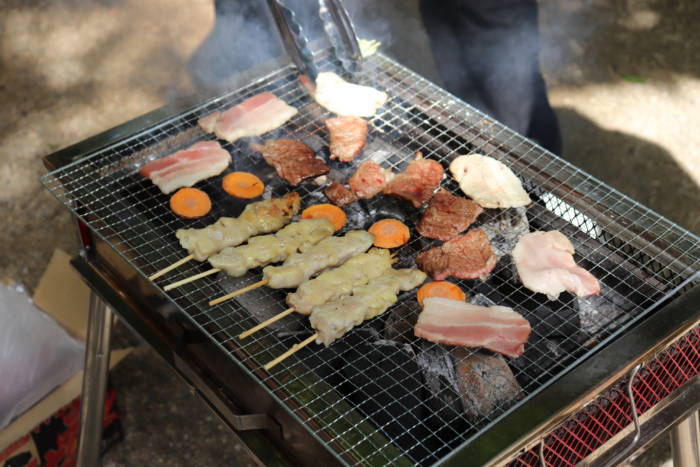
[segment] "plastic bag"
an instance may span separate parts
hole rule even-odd
[[[84,343],[73,338],[50,317],[34,306],[22,290],[0,285],[0,431],[13,419],[28,409],[82,368],[84,357]]]

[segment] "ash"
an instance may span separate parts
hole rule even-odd
[[[483,230],[488,236],[495,254],[500,257],[510,255],[516,244],[521,237],[529,232],[529,223],[526,214],[526,207],[518,207],[520,208],[498,209],[487,209],[481,214],[480,218],[482,222],[479,228]]]

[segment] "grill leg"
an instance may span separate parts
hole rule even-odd
[[[695,411],[683,421],[673,427],[670,433],[674,467],[700,467],[700,416],[698,411]]]
[[[109,355],[113,315],[111,311],[93,290],[90,296],[90,303],[88,325],[81,404],[81,421],[77,463],[78,467],[91,467],[100,465],[99,457],[102,434],[102,423],[104,416],[104,402],[109,364]]]

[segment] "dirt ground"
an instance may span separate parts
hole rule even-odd
[[[55,247],[76,253],[75,234],[68,212],[39,185],[43,156],[161,106],[176,96],[195,90],[186,65],[215,25],[212,0],[54,0],[0,0],[0,100],[3,105],[0,123],[0,213],[4,221],[0,233],[0,278],[34,288]],[[700,135],[696,130],[700,125],[700,36],[695,20],[700,16],[700,3],[693,0],[541,0],[541,59],[551,100],[561,124],[564,143],[563,157],[695,233],[700,233]],[[126,440],[106,454],[105,465],[240,465],[246,462],[241,447],[220,423],[194,399],[150,350],[142,346],[113,372],[112,379],[117,387],[127,429]],[[386,35],[388,50],[404,63],[434,79],[435,74],[413,2],[401,3],[400,13],[379,28]],[[637,465],[660,465],[669,458],[668,446],[661,443],[653,455],[640,459]],[[117,345],[133,341],[120,330]]]

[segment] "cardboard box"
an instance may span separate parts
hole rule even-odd
[[[80,371],[15,420],[0,433],[0,467],[38,466],[43,465],[50,466],[59,465],[65,467],[75,465],[76,461],[80,414],[80,396],[83,372]],[[74,337],[84,340],[86,335],[89,297],[89,290],[69,264],[70,257],[64,251],[56,250],[37,288],[33,298],[35,305],[51,316]],[[103,449],[107,448],[123,437],[121,422],[116,403],[116,391],[109,384],[105,402],[105,416],[103,422]],[[110,369],[124,358],[133,349],[121,349],[110,352]]]

